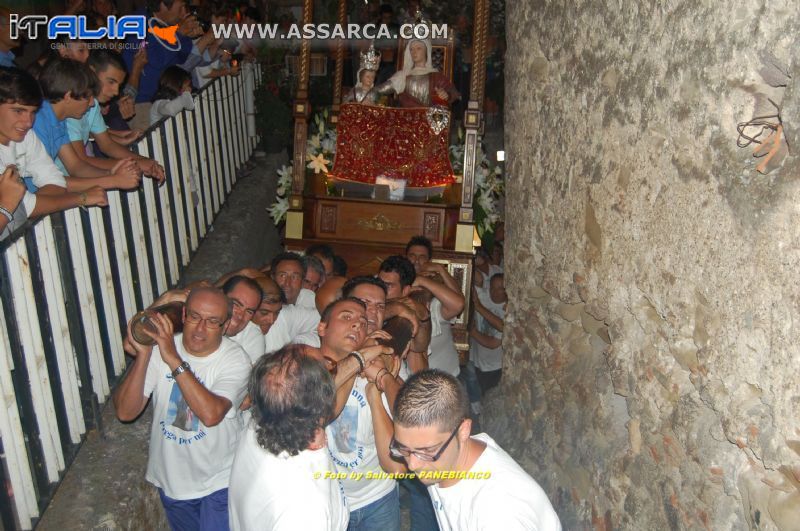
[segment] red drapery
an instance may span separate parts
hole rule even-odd
[[[337,145],[334,166],[329,176],[336,179],[374,184],[377,176],[384,176],[407,180],[407,187],[422,188],[446,185],[455,182],[449,158],[449,126],[437,135],[428,123],[427,108],[393,108],[354,104],[346,104],[341,107],[337,128]]]

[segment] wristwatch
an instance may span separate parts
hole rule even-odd
[[[188,362],[187,361],[183,361],[171,374],[172,374],[173,379],[178,375],[186,371],[190,370],[190,366]]]

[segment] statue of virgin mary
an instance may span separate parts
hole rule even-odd
[[[460,98],[460,95],[448,78],[432,66],[431,40],[414,39],[409,42],[404,51],[403,68],[397,72],[388,80],[375,89],[380,94],[398,94],[399,107],[428,107],[434,105],[438,105],[446,107]]]

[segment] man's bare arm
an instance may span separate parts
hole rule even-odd
[[[117,417],[120,421],[129,422],[137,418],[144,409],[149,398],[144,395],[144,388],[145,378],[152,351],[152,346],[144,346],[132,339],[129,326],[128,334],[125,341],[126,351],[136,356],[125,377],[115,391],[112,398],[115,408]]]
[[[502,343],[502,339],[487,335],[482,333],[478,331],[473,327],[470,331],[470,336],[483,346],[487,348],[494,349],[500,347]]]
[[[55,212],[66,210],[76,207],[91,206],[107,206],[108,203],[105,191],[98,187],[95,187],[83,192],[77,193],[71,193],[60,187],[55,185],[46,185],[39,189],[36,194],[37,200],[34,208],[29,217],[38,217]]]
[[[497,330],[502,332],[504,329],[504,324],[502,319],[493,313],[487,308],[483,305],[477,297],[473,298],[475,309],[491,326]]]
[[[454,290],[443,284],[435,281],[430,278],[420,275],[415,278],[414,285],[427,289],[435,297],[441,302],[441,317],[446,320],[452,319],[460,314],[463,310],[465,302],[465,298],[460,291]]]
[[[199,382],[191,371],[187,370],[175,376],[175,381],[178,385],[187,405],[196,416],[202,421],[205,426],[211,427],[220,423],[232,406],[231,401],[212,392]],[[166,316],[156,313],[151,316],[151,320],[156,330],[156,334],[144,331],[156,340],[162,359],[173,373],[183,362],[177,353],[174,341],[174,335],[172,323]]]
[[[366,388],[367,400],[370,406],[375,440],[375,444],[381,468],[388,473],[402,473],[407,471],[405,465],[393,460],[390,455],[389,448],[393,434],[393,424],[387,413],[382,400],[382,393],[376,388],[375,384],[369,383]]]

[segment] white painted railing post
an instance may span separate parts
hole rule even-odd
[[[91,208],[86,214],[75,208],[37,221],[25,233],[0,243],[0,290],[4,295],[0,305],[0,439],[4,452],[1,474],[8,483],[0,492],[0,516],[28,530],[39,515],[39,499],[49,497],[89,427],[96,426],[100,417],[95,405],[106,401],[114,384],[127,365],[122,346],[126,323],[138,310],[150,305],[158,294],[176,285],[235,182],[236,174],[252,153],[256,140],[253,92],[260,77],[260,66],[244,65],[241,77],[217,79],[198,93],[194,111],[186,111],[151,128],[137,144],[137,152],[163,163],[169,179],[162,187],[145,177],[141,190],[108,192],[108,209]]]

